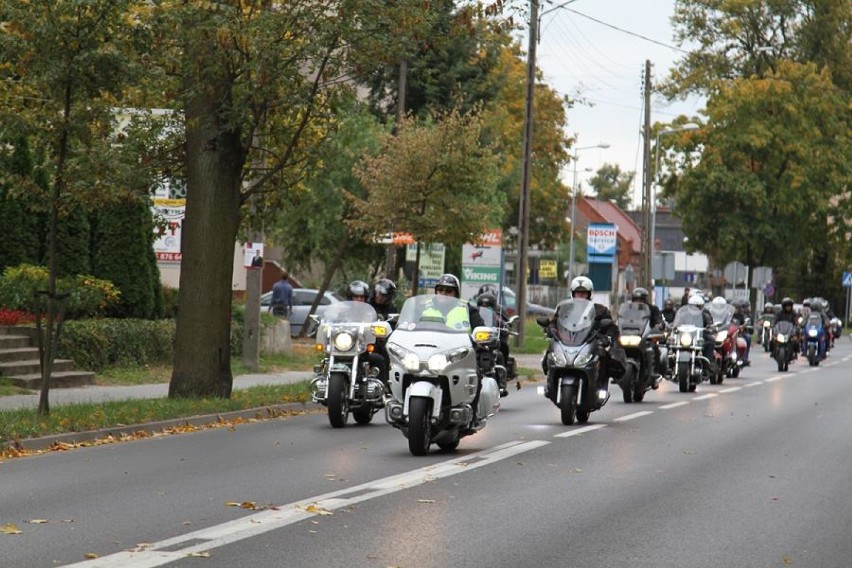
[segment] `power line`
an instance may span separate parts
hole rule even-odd
[[[619,27],[608,23],[593,17],[570,8],[565,7],[564,9],[578,15],[615,30],[670,49],[687,54],[689,52],[680,48],[665,43]]]

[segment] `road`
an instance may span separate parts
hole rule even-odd
[[[531,388],[513,391],[484,431],[463,440],[457,453],[433,452],[421,459],[410,456],[404,436],[378,418],[370,426],[331,430],[324,415],[317,414],[7,461],[0,465],[0,528],[13,524],[22,534],[0,535],[0,565],[17,567],[78,566],[124,567],[187,566],[224,567],[448,567],[530,566],[553,567],[711,567],[848,566],[852,557],[852,492],[848,491],[852,467],[852,344],[845,338],[818,369],[799,361],[781,375],[763,350],[753,352],[754,365],[720,385],[700,384],[696,393],[682,393],[670,382],[638,404],[623,404],[617,385],[608,404],[584,426],[562,426],[556,408]]]

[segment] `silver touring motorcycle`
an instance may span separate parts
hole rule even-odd
[[[377,342],[385,340],[392,330],[389,323],[379,320],[375,308],[364,302],[344,301],[327,307],[318,323],[316,338],[316,349],[326,355],[321,363],[315,367],[315,377],[311,384],[313,400],[327,407],[329,420],[332,427],[339,428],[346,426],[350,412],[358,424],[368,424],[375,413],[384,407],[384,386],[381,379],[382,367],[387,364],[376,351]]]
[[[483,429],[487,419],[498,411],[500,402],[499,387],[494,377],[482,373],[478,360],[480,356],[490,357],[499,339],[498,329],[480,326],[471,331],[467,303],[449,296],[421,295],[410,298],[404,303],[395,329],[386,343],[390,361],[390,384],[392,396],[385,409],[387,422],[402,431],[408,439],[410,453],[416,456],[426,455],[432,443],[444,450],[455,450],[461,438]]]

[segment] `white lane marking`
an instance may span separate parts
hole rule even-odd
[[[681,401],[658,407],[661,409],[670,409],[686,405],[690,404],[689,403],[689,401]]]
[[[719,391],[720,395],[722,393],[729,393],[738,391],[742,389],[742,387],[730,387],[732,388],[723,389]]]
[[[553,437],[564,438],[571,437],[602,428],[606,426],[606,424],[596,424],[560,433]]]
[[[783,376],[775,376],[773,377],[772,377],[765,379],[765,382],[769,383],[778,381],[783,379],[785,377]]]
[[[763,382],[761,381],[757,381],[755,382],[754,382],[743,385],[744,388],[749,388],[759,386],[763,384]]]
[[[273,510],[266,510],[238,519],[129,550],[67,566],[93,568],[153,568],[187,558],[191,554],[208,551],[228,544],[253,537],[297,522],[360,502],[420,485],[439,479],[488,465],[549,444],[547,440],[512,442],[472,454],[396,475],[281,506]]]
[[[708,399],[718,396],[718,394],[716,393],[710,393],[703,395],[694,397],[692,400],[696,401]]]
[[[613,419],[613,422],[623,422],[635,419],[644,416],[648,415],[653,414],[653,411],[642,411],[619,417]]]

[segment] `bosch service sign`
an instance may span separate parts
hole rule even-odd
[[[587,252],[589,256],[615,256],[617,249],[617,227],[613,224],[589,224],[587,231]]]

